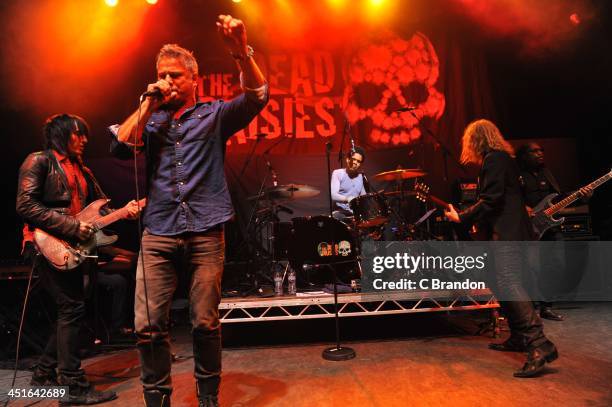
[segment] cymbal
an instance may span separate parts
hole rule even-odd
[[[400,169],[396,170],[382,172],[374,175],[374,179],[381,181],[395,181],[405,179],[415,178],[425,176],[426,172],[420,169]]]
[[[300,184],[288,184],[284,185],[280,185],[275,187],[267,188],[264,191],[261,195],[256,195],[246,198],[249,200],[263,199],[276,200],[288,200],[306,198],[314,197],[320,194],[320,191],[312,186]]]

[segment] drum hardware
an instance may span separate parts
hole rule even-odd
[[[262,200],[271,202],[276,201],[282,201],[306,198],[314,197],[320,194],[320,191],[312,186],[300,184],[287,184],[285,185],[279,185],[275,187],[267,188],[258,194],[248,197],[247,200]]]

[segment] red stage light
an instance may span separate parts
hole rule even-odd
[[[572,13],[569,18],[571,23],[575,25],[579,25],[581,22],[579,15],[576,13]]]

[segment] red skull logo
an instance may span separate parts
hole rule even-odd
[[[439,61],[433,46],[424,34],[417,32],[407,41],[393,34],[386,35],[384,39],[360,49],[352,56],[348,71],[347,86],[345,90],[346,109],[349,122],[354,124],[365,119],[371,120],[370,142],[397,145],[410,143],[422,136],[417,124],[425,117],[439,119],[444,112],[445,104],[445,96],[435,88],[439,75]],[[409,112],[396,112],[398,108],[415,106],[417,119]]]

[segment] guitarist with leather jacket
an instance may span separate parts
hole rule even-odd
[[[48,117],[43,128],[46,144],[45,150],[29,154],[20,168],[16,204],[16,210],[26,224],[24,231],[24,256],[31,257],[42,284],[56,303],[57,309],[56,329],[51,335],[31,379],[32,386],[68,386],[70,404],[93,404],[115,399],[116,393],[109,391],[97,392],[85,377],[79,354],[79,330],[85,318],[85,299],[83,285],[83,276],[92,262],[85,262],[73,270],[59,272],[41,255],[36,255],[32,239],[32,228],[38,228],[61,239],[83,241],[91,238],[95,231],[92,224],[80,221],[74,216],[90,202],[105,196],[90,170],[82,164],[82,156],[89,132],[87,123],[77,115],[61,114]]]
[[[479,195],[476,203],[459,213],[450,205],[445,214],[450,221],[471,225],[475,223],[485,226],[486,240],[505,241],[515,241],[530,240],[532,235],[529,221],[519,184],[519,171],[513,156],[514,150],[503,137],[495,124],[487,120],[481,119],[471,123],[466,127],[462,140],[462,164],[472,163],[482,165],[479,180]],[[531,377],[539,374],[547,363],[554,361],[558,356],[556,346],[544,335],[542,321],[536,313],[533,304],[522,285],[522,254],[520,245],[509,243],[494,245],[495,265],[494,269],[496,284],[493,289],[500,300],[500,305],[508,320],[511,336],[504,343],[488,345],[491,349],[501,351],[528,352],[528,357],[523,367],[514,373],[514,377]]]

